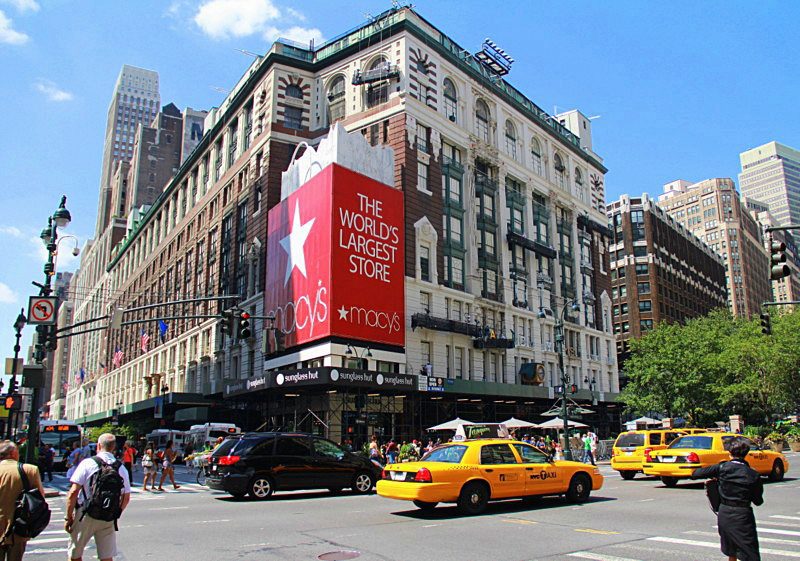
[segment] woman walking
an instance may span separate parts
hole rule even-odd
[[[755,519],[751,504],[759,505],[763,504],[763,486],[759,473],[749,467],[745,458],[750,449],[749,441],[742,437],[733,437],[727,447],[733,460],[704,468],[695,469],[691,479],[710,478],[718,479],[721,502],[718,514],[718,530],[720,537],[722,553],[728,556],[729,561],[761,561]]]
[[[181,486],[176,484],[174,476],[174,463],[177,453],[172,449],[173,443],[171,440],[167,442],[163,457],[162,474],[159,485],[158,490],[163,492],[163,484],[167,477],[169,476],[175,490],[179,489]]]
[[[155,487],[156,483],[157,469],[154,460],[152,447],[147,446],[141,460],[144,475],[143,478],[143,491],[148,491],[148,482],[150,482],[151,490]]]

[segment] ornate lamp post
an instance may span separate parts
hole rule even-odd
[[[567,385],[571,381],[564,368],[564,323],[566,314],[568,309],[574,312],[580,311],[580,307],[576,299],[567,299],[564,303],[560,312],[556,317],[555,326],[555,342],[558,359],[562,392],[562,411],[564,443],[563,455],[566,460],[572,460],[572,454],[569,442]]]

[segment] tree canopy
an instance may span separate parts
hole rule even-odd
[[[684,416],[689,423],[701,426],[717,420],[726,420],[730,414],[742,414],[748,423],[768,422],[776,415],[794,412],[800,403],[800,311],[782,312],[772,307],[772,335],[762,335],[759,319],[748,320],[732,317],[728,311],[715,311],[707,316],[690,320],[683,325],[663,323],[640,339],[630,341],[631,356],[622,367],[629,380],[620,397],[629,411],[639,414],[655,411],[671,417]]]

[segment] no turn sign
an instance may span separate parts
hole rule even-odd
[[[37,297],[33,296],[29,298],[28,323],[36,325],[56,325],[56,315],[57,297]]]

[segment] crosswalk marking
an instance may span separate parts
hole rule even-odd
[[[573,557],[592,560],[597,561],[636,561],[638,560],[627,558],[621,557],[602,554],[590,552],[576,552],[568,554],[568,556]]]
[[[780,519],[791,520],[800,521],[800,516],[796,516],[778,515],[771,515],[770,518],[775,518]]]
[[[719,548],[719,542],[709,542],[657,536],[648,538],[648,540],[653,541],[685,545],[689,545],[701,547]],[[760,552],[763,554],[770,554],[796,558],[800,558],[800,552],[773,549],[769,548],[760,548]]]
[[[788,530],[784,530],[769,528],[764,528],[760,526],[757,528],[758,534],[765,533],[784,535],[795,536],[800,536],[800,532],[796,531]]]
[[[65,534],[67,533],[62,531],[65,536],[57,538],[35,539],[28,543],[36,545],[50,543],[54,543],[66,541],[69,539],[69,536]]]
[[[759,543],[770,543],[800,546],[800,542],[795,540],[789,540],[777,538],[772,538],[761,536],[759,536]],[[718,533],[713,532],[695,531],[688,531],[684,534],[693,535],[709,537],[718,537]]]

